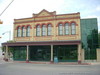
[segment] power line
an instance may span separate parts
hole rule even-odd
[[[12,3],[14,0],[12,0],[9,4],[2,12],[0,15],[1,16],[6,10]]]

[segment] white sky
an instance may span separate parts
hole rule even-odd
[[[53,12],[51,11],[56,11],[58,15],[59,14],[73,13],[80,12],[81,16],[81,18],[97,18],[98,20],[98,27],[100,32],[100,0],[14,0],[14,1],[4,13],[0,16],[0,20],[4,21],[3,22],[3,24],[0,24],[0,36],[3,38],[0,38],[0,45],[3,42],[5,42],[9,40],[9,33],[7,33],[4,35],[1,34],[7,31],[11,30],[11,35],[12,33],[11,37],[13,38],[13,25],[14,19],[23,18],[32,17],[32,14],[35,13],[39,13],[41,10],[46,9],[48,11]],[[0,0],[0,15],[2,12],[12,0]]]

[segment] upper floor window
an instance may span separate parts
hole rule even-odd
[[[25,27],[22,27],[22,37],[26,36],[25,35]]]
[[[42,28],[42,36],[46,36],[46,25],[43,25]]]
[[[52,24],[48,24],[47,31],[47,35],[51,35],[52,30],[51,25]]]
[[[63,25],[60,23],[58,26],[58,31],[59,35],[63,35]]]
[[[30,36],[30,26],[27,26],[26,31],[26,36]]]
[[[37,25],[36,30],[36,36],[40,36],[40,25]]]
[[[17,37],[21,37],[21,30],[19,26],[17,29]]]
[[[71,34],[76,34],[76,27],[75,23],[71,23]]]
[[[65,35],[68,35],[69,33],[69,24],[67,22],[65,25]]]

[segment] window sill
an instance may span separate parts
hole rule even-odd
[[[58,36],[75,36],[79,34],[69,34],[67,35],[55,35]]]
[[[54,35],[49,35],[47,36],[33,36],[36,37],[50,37]]]
[[[21,37],[13,37],[16,38],[23,38],[32,37],[30,36],[25,36]]]

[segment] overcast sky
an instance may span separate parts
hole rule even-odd
[[[25,18],[32,17],[32,14],[35,13],[39,13],[41,10],[46,9],[48,11],[53,12],[51,11],[56,11],[58,15],[59,14],[63,14],[72,13],[80,12],[81,18],[97,18],[98,20],[98,27],[100,32],[100,0],[14,0],[13,2],[5,12],[0,16],[0,20],[4,21],[3,22],[3,24],[0,24],[0,36],[3,38],[0,38],[0,43],[5,42],[9,40],[9,33],[7,33],[4,35],[1,34],[7,31],[11,31],[12,36],[13,34],[13,25],[14,19]],[[0,15],[2,12],[12,0],[0,0]]]

